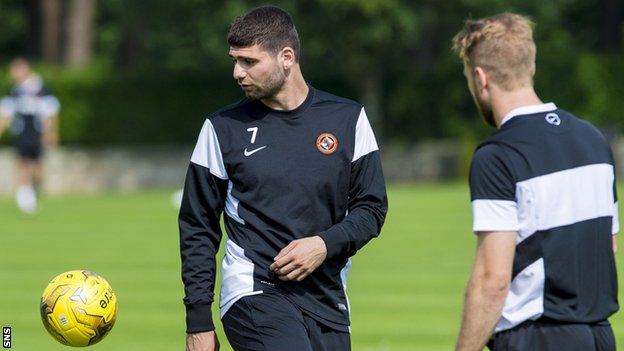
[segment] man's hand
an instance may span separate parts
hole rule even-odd
[[[219,344],[216,333],[213,329],[212,331],[201,332],[195,333],[187,333],[186,342],[186,351],[219,351]]]
[[[270,268],[273,271],[277,274],[280,280],[289,281],[301,281],[319,267],[325,259],[327,255],[327,249],[324,240],[318,236],[314,236],[293,241],[279,252]]]

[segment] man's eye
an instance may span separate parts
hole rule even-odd
[[[255,63],[255,60],[249,59],[244,59],[243,62],[247,65],[251,65]]]

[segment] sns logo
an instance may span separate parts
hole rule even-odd
[[[545,120],[549,123],[553,125],[558,126],[561,124],[561,120],[560,118],[557,114],[553,113],[549,113],[545,116]]]
[[[11,348],[12,344],[11,337],[11,327],[4,327],[2,328],[3,332],[3,348],[7,348],[5,349]]]

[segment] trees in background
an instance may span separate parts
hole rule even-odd
[[[5,26],[6,32],[0,35],[5,41],[0,44],[5,60],[14,56],[25,56],[40,60],[43,64],[69,66],[85,66],[89,64],[93,55],[93,48],[96,0],[4,0],[0,5],[0,20]]]
[[[493,0],[410,1],[406,0],[324,0],[294,1],[276,0],[274,4],[286,8],[295,18],[302,42],[302,66],[306,77],[314,86],[363,101],[384,142],[408,144],[423,138],[474,136],[491,132],[479,120],[461,74],[461,63],[450,52],[450,40],[468,16],[475,18],[506,11],[513,11],[529,15],[537,22],[538,66],[536,85],[541,96],[614,131],[624,131],[624,98],[624,58],[623,37],[624,3],[620,0],[512,0],[504,2]],[[225,34],[234,17],[261,3],[257,1],[140,0],[1,0],[0,5],[0,64],[16,54],[27,54],[41,62],[48,79],[63,99],[64,113],[63,133],[67,140],[83,143],[129,142],[192,142],[198,124],[209,112],[242,96],[232,82]]]
[[[94,32],[94,15],[96,0],[71,0],[69,4],[67,12],[68,14],[66,28],[66,47],[64,59],[66,64],[70,66],[86,66],[90,61],[93,54],[93,45],[92,47]],[[46,2],[50,0],[41,0]]]

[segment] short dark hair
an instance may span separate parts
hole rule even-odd
[[[300,44],[298,34],[291,16],[284,10],[278,7],[272,6],[262,6],[254,9],[244,15],[237,17],[232,24],[228,33],[227,40],[230,46],[237,47],[246,47],[258,44],[267,50],[276,54],[285,47],[291,47],[295,53],[295,60],[298,61],[300,56]]]

